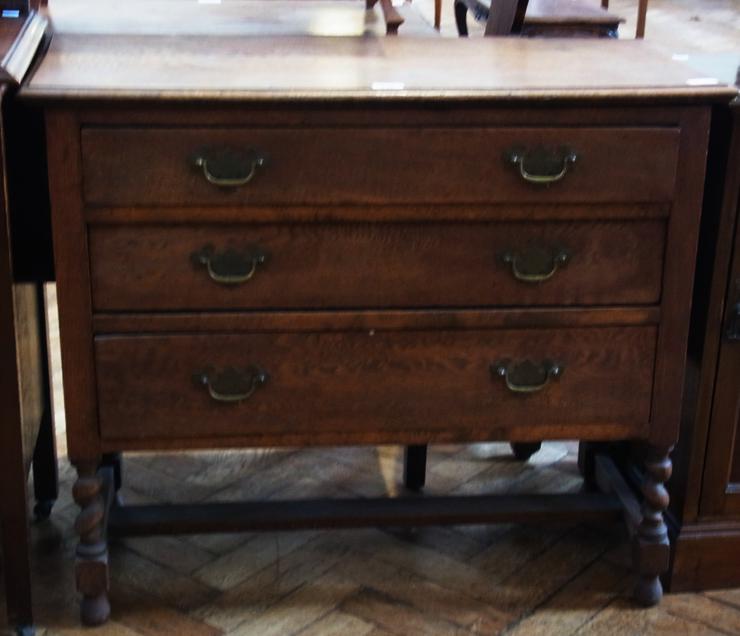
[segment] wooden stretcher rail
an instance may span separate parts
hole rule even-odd
[[[612,521],[621,517],[623,509],[617,496],[595,493],[586,494],[447,496],[355,499],[310,499],[306,500],[180,505],[115,506],[110,510],[109,531],[111,535],[141,536],[163,534],[195,534],[213,532],[296,530],[323,528],[355,528],[371,526],[418,526],[452,524],[461,525],[504,523],[560,523],[570,521]]]

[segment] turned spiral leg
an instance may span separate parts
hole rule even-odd
[[[98,474],[98,463],[77,463],[78,478],[73,488],[73,496],[80,509],[74,528],[80,537],[76,552],[76,564],[75,568],[77,589],[82,594],[81,609],[81,620],[86,625],[100,625],[108,619],[110,612],[108,596],[108,553],[105,533],[106,505],[103,478]]]
[[[633,559],[638,578],[634,596],[638,602],[646,606],[656,605],[661,600],[663,592],[659,576],[668,570],[670,547],[667,530],[663,515],[668,506],[669,496],[664,483],[671,477],[672,465],[669,454],[673,447],[650,447],[645,462],[645,478],[641,488],[643,497],[642,512],[642,520],[638,527],[633,542]]]

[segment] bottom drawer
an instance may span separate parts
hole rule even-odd
[[[302,443],[403,443],[415,439],[457,441],[491,438],[605,438],[646,433],[649,419],[657,328],[644,326],[614,328],[276,333],[126,336],[101,336],[95,340],[100,430],[103,440],[171,440],[235,438],[271,445]]]

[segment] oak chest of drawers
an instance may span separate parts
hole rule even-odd
[[[192,66],[202,43],[173,44],[158,38],[138,39],[136,54],[158,62],[133,79],[119,65],[133,59],[132,41],[69,35],[58,38],[25,94],[45,101],[70,453],[81,475],[74,494],[81,506],[78,581],[87,623],[107,617],[105,527],[109,492],[101,456],[119,451],[267,445],[389,443],[417,445],[444,441],[574,439],[595,441],[637,439],[649,442],[642,514],[626,503],[635,535],[639,600],[657,603],[668,546],[661,512],[667,505],[668,456],[677,432],[710,103],[728,96],[724,88],[687,88],[680,69],[640,69],[642,47],[624,46],[629,63],[610,80],[593,79],[601,47],[530,42],[438,43],[423,52],[415,42],[215,39],[203,72]],[[468,89],[452,71],[448,55],[478,68],[467,76],[487,85]],[[553,80],[524,59],[575,66],[572,75]],[[515,75],[495,70],[487,55],[505,56]],[[311,79],[299,72],[311,57],[324,65]],[[497,513],[466,509],[468,522]],[[216,57],[236,74],[232,78],[211,64]],[[91,50],[100,56],[102,69],[89,63]],[[277,63],[282,54],[290,57],[290,71]],[[426,521],[453,519],[435,512]],[[276,64],[270,76],[261,64]]]

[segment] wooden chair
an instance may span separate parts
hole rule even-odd
[[[393,6],[392,0],[349,0],[232,0],[215,4],[199,4],[191,0],[129,0],[126,4],[111,0],[53,0],[48,10],[57,30],[69,32],[136,35],[166,32],[172,35],[196,35],[200,34],[238,36],[290,36],[307,35],[324,36],[397,35],[402,24],[401,34],[417,37],[435,36],[437,33],[411,2],[405,2],[400,6]],[[382,11],[376,9],[378,2]],[[43,6],[43,0],[36,0]]]
[[[391,0],[366,0],[366,9],[370,10],[379,2],[380,2],[386,24],[386,33],[389,35],[397,35],[399,27],[403,24],[404,18],[398,10],[393,5]],[[441,14],[442,0],[434,0],[434,28],[439,31],[441,24]]]
[[[366,0],[366,9],[371,10],[379,1],[382,9],[386,25],[386,31],[388,35],[397,35],[399,27],[403,24],[404,18],[393,5],[391,0],[370,0]]]
[[[648,0],[638,0],[638,10],[636,30],[636,38],[640,39],[644,38],[646,21],[646,17],[648,5]],[[608,10],[609,6],[609,0],[601,0],[601,5],[603,9]]]
[[[555,37],[600,37],[615,38],[622,19],[601,8],[593,6],[580,0],[455,0],[455,17],[459,35],[464,36],[468,35],[467,22],[467,14],[470,10],[477,21],[486,22],[485,36],[500,36],[519,34],[530,37],[534,36]]]

